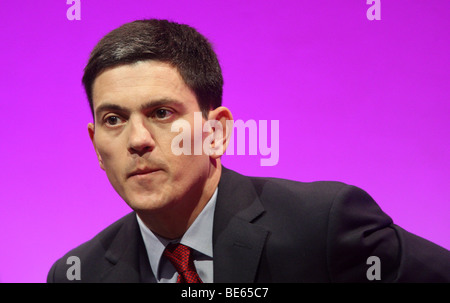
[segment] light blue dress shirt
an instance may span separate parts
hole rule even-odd
[[[182,237],[181,239],[173,240],[167,239],[153,233],[143,222],[138,215],[136,215],[148,256],[150,265],[155,278],[153,282],[164,283],[175,283],[178,277],[178,273],[169,260],[162,256],[166,246],[170,243],[180,243],[190,247],[194,258],[194,264],[199,275],[204,283],[213,283],[213,255],[212,238],[214,211],[217,197],[218,187],[215,192],[204,208]]]

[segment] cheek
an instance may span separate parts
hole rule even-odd
[[[100,142],[95,146],[97,146],[97,150],[99,155],[100,156],[105,167],[105,169],[108,167],[113,160],[114,159],[114,155],[112,152],[111,148],[107,148],[108,144],[106,143]]]
[[[118,173],[118,171],[125,163],[125,159],[123,155],[123,148],[121,144],[117,142],[108,140],[99,140],[96,142],[97,146],[97,150],[101,158],[101,162],[103,163],[103,167],[109,177],[110,175]]]
[[[119,153],[111,152],[115,149],[111,148],[107,151],[103,152],[103,162],[104,170],[109,181],[112,186],[119,195],[125,200],[127,200],[127,196],[126,173],[125,174],[126,168],[126,161]]]
[[[154,135],[155,140],[159,148],[164,155],[170,157],[179,155],[180,153],[183,155],[199,155],[204,154],[204,142],[209,139],[212,131],[203,131],[206,123],[200,116],[195,118],[189,116],[178,119],[176,122],[181,122],[173,126],[173,131],[170,129],[159,132],[155,132]],[[176,149],[176,151],[172,151],[172,147]]]
[[[197,125],[194,125],[194,121],[186,120],[190,126],[190,131],[189,136],[185,137],[180,141],[182,131],[180,130],[176,132],[163,132],[156,134],[154,138],[157,145],[154,156],[163,158],[166,165],[170,168],[172,181],[177,182],[192,182],[191,177],[195,179],[197,177],[204,174],[203,169],[209,165],[209,156],[204,153],[203,148],[203,143],[210,134],[206,132],[203,132],[204,121],[198,121]],[[190,153],[175,153],[172,149],[172,143],[177,141],[176,148],[184,149],[184,138],[189,137]],[[183,133],[187,130],[183,129]]]

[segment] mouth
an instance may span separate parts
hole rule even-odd
[[[144,168],[142,169],[137,169],[130,173],[129,173],[127,177],[130,178],[138,178],[147,176],[159,171],[159,169]]]

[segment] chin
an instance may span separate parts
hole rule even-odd
[[[148,212],[157,211],[163,209],[167,206],[167,200],[159,195],[149,194],[151,195],[136,195],[131,198],[127,199],[125,199],[126,203],[135,211],[139,213],[140,212]]]

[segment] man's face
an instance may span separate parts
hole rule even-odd
[[[88,126],[91,137],[95,147],[101,168],[105,170],[109,180],[121,197],[136,211],[156,211],[169,208],[179,203],[185,203],[186,199],[198,200],[208,181],[210,158],[206,155],[175,155],[171,149],[172,140],[178,133],[170,131],[172,123],[180,119],[187,121],[191,126],[191,138],[193,143],[194,112],[201,112],[195,95],[184,82],[176,69],[170,65],[159,61],[145,61],[127,65],[123,65],[105,70],[96,79],[93,86],[93,95],[95,123]],[[202,126],[205,121],[202,117]]]

